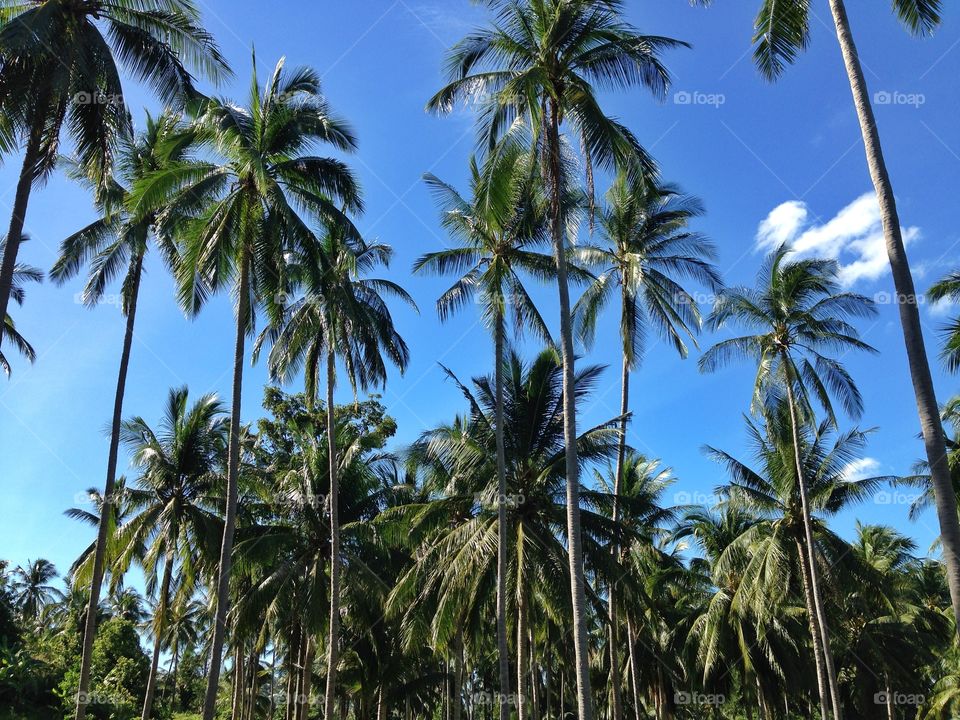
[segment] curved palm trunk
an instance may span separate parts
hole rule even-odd
[[[312,702],[311,699],[313,673],[312,672],[313,661],[315,656],[316,642],[312,636],[307,636],[301,677],[300,690],[298,701],[298,710],[296,716],[297,720],[307,720]],[[325,717],[334,717],[331,715]]]
[[[496,601],[498,658],[500,687],[498,698],[500,720],[509,720],[510,716],[509,700],[510,696],[509,654],[507,634],[507,598],[506,579],[508,540],[506,507],[505,502],[507,490],[504,427],[503,369],[505,336],[503,316],[496,318],[495,335],[495,381],[496,403],[495,418],[496,452],[498,491],[497,505],[498,509],[498,539]]]
[[[329,500],[330,514],[331,559],[330,572],[330,608],[327,661],[327,675],[324,718],[333,718],[337,677],[340,603],[340,559],[339,555],[340,535],[338,512],[338,496],[337,453],[335,433],[334,395],[335,373],[335,360],[333,342],[328,340],[327,365],[327,428],[330,492]]]
[[[15,194],[13,208],[0,269],[0,318],[6,318],[19,247],[22,240],[26,214],[32,187],[37,175],[36,166],[39,158],[42,135],[42,125],[35,123],[35,128],[31,131],[27,144]],[[4,335],[0,332],[0,343]]]
[[[627,622],[627,636],[630,670],[630,676],[634,707],[635,720],[643,720],[642,707],[642,692],[638,664],[637,666],[638,658],[635,646],[635,637],[633,629],[632,621],[628,615]]]
[[[935,498],[950,592],[957,629],[960,633],[960,523],[958,519],[956,495],[951,482],[940,415],[924,343],[915,289],[901,234],[901,228],[894,194],[884,158],[871,102],[843,0],[830,0],[830,6],[863,137],[869,170],[879,202],[887,252],[898,299],[898,307]]]
[[[827,687],[826,671],[824,665],[820,630],[815,609],[811,587],[808,561],[802,540],[799,536],[796,541],[798,556],[800,561],[802,585],[806,610],[813,649],[818,691],[822,720],[827,720],[829,699]]]
[[[822,643],[823,657],[834,719],[842,720],[841,705],[836,673],[834,665],[826,616],[824,612],[817,565],[807,484],[803,471],[800,453],[800,439],[792,382],[788,377],[786,385],[794,449],[794,457],[803,516],[804,536],[809,567],[810,589]]]
[[[169,600],[170,587],[172,578],[173,559],[176,552],[172,546],[166,557],[162,581],[155,625],[155,638],[150,670],[149,672],[142,711],[141,720],[150,720],[152,713],[152,707],[156,684],[162,641],[162,633],[165,623]]]
[[[563,371],[563,402],[567,506],[568,553],[570,575],[577,690],[578,720],[593,720],[592,696],[589,672],[589,647],[587,634],[585,585],[582,552],[579,498],[579,474],[575,406],[575,366],[561,201],[561,164],[558,108],[555,100],[550,100],[546,147],[551,209],[551,230],[556,264],[560,311],[560,334]]]
[[[132,345],[142,270],[143,256],[134,265],[131,291],[117,380],[109,446],[107,470],[103,496],[104,504],[98,526],[88,608],[96,608],[99,604],[111,516],[109,510],[115,501],[114,496],[124,396]],[[86,712],[86,702],[89,689],[93,643],[96,634],[97,612],[87,612],[83,636],[80,674],[76,710],[76,720],[84,720]]]
[[[619,633],[615,583],[609,587],[608,610],[610,621],[609,635],[610,657],[611,720],[621,720],[623,713],[619,656]],[[621,382],[621,395],[618,448],[614,484],[614,495],[612,517],[615,526],[619,521],[619,497],[622,492],[622,477],[624,469],[626,446],[627,417],[629,402],[629,374],[630,370],[628,357],[625,352],[622,357]]]
[[[225,517],[222,543],[219,561],[216,606],[211,643],[207,684],[203,707],[203,720],[214,720],[226,626],[226,618],[230,603],[229,586],[232,558],[232,550],[238,499],[238,483],[240,448],[240,421],[244,351],[247,321],[249,314],[249,264],[246,251],[242,251],[239,266],[238,306],[232,389],[232,404],[228,458]]]

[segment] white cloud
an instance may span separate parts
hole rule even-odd
[[[851,482],[877,476],[881,468],[881,464],[876,458],[866,457],[852,461],[845,466],[842,472],[843,481]]]
[[[766,251],[788,241],[799,255],[833,258],[840,263],[840,281],[846,288],[861,280],[876,280],[888,271],[888,262],[882,229],[879,206],[873,192],[860,196],[824,223],[811,222],[808,205],[801,201],[788,201],[774,208],[758,226],[756,238],[756,248]],[[920,237],[920,229],[916,227],[903,228],[904,244],[910,244]]]

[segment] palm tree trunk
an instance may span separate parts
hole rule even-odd
[[[234,652],[233,695],[231,710],[231,716],[232,720],[242,720],[242,707],[244,679],[244,660],[242,646],[238,638],[234,637],[237,644]]]
[[[13,208],[0,269],[0,319],[6,318],[19,247],[22,240],[26,214],[33,184],[37,177],[37,166],[42,138],[42,123],[34,122],[27,144],[15,194]],[[78,713],[85,713],[86,705],[78,703],[77,709]],[[0,343],[4,334],[0,333]]]
[[[517,703],[517,720],[526,720],[527,714],[527,707],[526,684],[524,680],[526,664],[527,627],[526,608],[526,594],[523,587],[519,569],[518,570],[516,637],[517,677],[516,695]]]
[[[570,576],[577,689],[578,720],[593,720],[592,695],[589,672],[589,647],[587,633],[585,587],[581,537],[575,392],[575,363],[566,260],[565,236],[561,205],[562,200],[559,116],[556,100],[549,100],[550,109],[546,146],[551,208],[551,230],[556,264],[560,311],[560,334],[563,371],[563,402],[567,505],[568,554]]]
[[[612,582],[609,589],[608,611],[610,622],[609,635],[610,657],[611,720],[621,720],[623,713],[619,656],[619,634],[616,598],[616,584]],[[614,482],[614,495],[612,517],[615,526],[619,521],[619,497],[622,492],[622,477],[624,469],[626,446],[627,415],[629,406],[629,383],[630,363],[625,351],[622,357],[621,384],[621,395],[618,448]]]
[[[637,663],[638,660],[635,645],[635,638],[632,624],[632,620],[628,617],[627,622],[627,637],[629,657],[631,684],[634,703],[634,708],[635,720],[643,720],[641,709],[642,705],[641,700],[641,691],[639,671]]]
[[[154,626],[155,638],[150,670],[147,681],[141,720],[150,720],[152,713],[152,708],[155,691],[162,641],[163,631],[166,615],[172,576],[173,559],[175,553],[173,545],[166,557],[160,592],[159,602],[157,608]]]
[[[822,643],[823,656],[834,719],[842,720],[840,696],[830,643],[829,629],[823,607],[822,595],[820,588],[812,524],[812,519],[807,485],[800,454],[800,437],[792,381],[788,376],[786,386],[794,448],[794,457],[803,518],[805,546],[808,557],[810,588]],[[784,358],[785,365],[789,367],[788,359]]]
[[[112,509],[115,505],[115,485],[125,389],[132,346],[143,260],[142,254],[134,264],[132,282],[124,336],[117,379],[109,445],[107,470],[103,497],[104,501],[98,526],[88,608],[96,608],[99,604],[106,554],[106,548],[112,516]],[[96,633],[97,613],[88,611],[85,620],[76,714],[77,720],[84,720],[86,712],[86,698],[89,688],[93,643]]]
[[[886,166],[871,102],[843,0],[830,0],[830,6],[863,137],[868,165],[879,203],[887,252],[898,300],[898,307],[934,493],[956,629],[960,633],[960,522],[958,518],[956,496],[951,482],[940,415],[924,343],[916,293],[902,238],[900,223],[892,185]]]
[[[498,657],[500,686],[498,698],[500,720],[510,720],[510,711],[508,700],[510,696],[509,655],[507,635],[507,594],[506,583],[508,540],[506,502],[507,487],[504,430],[504,404],[503,373],[505,334],[503,316],[496,318],[495,335],[495,387],[496,397],[495,422],[498,492],[497,504],[498,510],[498,540],[496,601]]]
[[[802,538],[797,537],[796,541],[799,560],[801,565],[801,576],[809,628],[811,636],[821,711],[821,720],[827,720],[829,699],[827,689],[828,685],[824,664],[820,630],[812,594],[808,561]]]
[[[226,619],[230,601],[229,586],[232,557],[232,550],[238,502],[238,483],[240,448],[240,421],[245,338],[249,313],[249,259],[245,251],[241,251],[239,269],[238,306],[233,373],[231,414],[224,527],[219,563],[216,606],[210,652],[208,678],[203,708],[203,720],[214,720],[226,626]]]
[[[328,340],[327,365],[327,431],[330,487],[329,493],[331,551],[330,566],[330,615],[329,619],[327,673],[324,718],[333,718],[337,677],[340,603],[340,559],[339,555],[340,535],[338,512],[338,496],[337,453],[335,431],[334,387],[335,383],[335,360],[333,341]]]
[[[312,667],[315,654],[315,649],[316,643],[312,636],[308,635],[306,641],[300,688],[300,693],[297,717],[297,720],[307,720],[311,704],[312,680]],[[334,717],[331,715],[325,715],[324,717]]]
[[[464,672],[464,646],[462,633],[458,633],[455,639],[455,646],[454,650],[455,654],[456,666],[454,674],[453,697],[453,720],[462,720],[463,701],[462,703]]]

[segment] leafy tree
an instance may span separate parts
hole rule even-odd
[[[43,282],[43,272],[39,269],[19,262],[14,268],[11,290],[11,297],[18,306],[22,306],[25,298],[25,292],[23,286],[25,282]],[[0,335],[11,342],[16,349],[31,363],[36,360],[36,353],[33,347],[20,333],[17,329],[13,319],[8,312],[0,329]],[[0,351],[0,366],[8,376],[12,373],[9,361],[4,354]],[[0,242],[0,254],[4,252],[5,242]]]

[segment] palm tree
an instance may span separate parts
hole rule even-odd
[[[947,368],[952,372],[956,372],[960,367],[960,318],[954,318],[944,330],[944,339],[941,357]],[[956,302],[960,297],[960,272],[955,271],[950,273],[932,286],[928,292],[928,296],[932,301],[937,302],[946,300]]]
[[[580,335],[588,346],[593,344],[598,316],[619,289],[622,354],[620,421],[621,438],[614,477],[613,494],[619,496],[626,449],[626,429],[629,412],[629,373],[637,368],[644,352],[646,337],[651,327],[683,357],[687,355],[686,337],[694,341],[701,324],[698,302],[677,280],[692,279],[716,290],[720,285],[719,275],[709,261],[715,257],[714,247],[704,236],[689,229],[689,222],[703,212],[697,199],[683,195],[675,188],[646,182],[639,186],[632,186],[621,172],[607,193],[607,206],[601,210],[599,225],[606,246],[585,246],[577,248],[577,255],[587,267],[600,267],[601,271],[574,307],[573,314]],[[615,591],[612,587],[607,598],[610,619],[611,685],[614,718],[621,717],[618,626]],[[616,503],[613,510],[613,522],[619,522],[619,507]]]
[[[853,380],[840,362],[822,353],[834,350],[874,350],[861,340],[848,319],[867,316],[876,311],[871,302],[861,295],[839,291],[837,261],[808,259],[789,260],[790,248],[781,245],[768,255],[758,274],[758,289],[734,288],[724,290],[718,297],[706,322],[714,331],[730,323],[754,330],[756,334],[721,340],[700,358],[701,371],[712,371],[734,359],[753,359],[758,367],[754,389],[753,409],[775,412],[784,393],[793,437],[793,450],[802,507],[812,595],[819,625],[820,644],[815,637],[815,651],[822,654],[835,720],[841,720],[840,698],[820,589],[808,495],[809,478],[804,472],[801,453],[801,426],[810,424],[814,416],[811,395],[826,413],[831,423],[836,423],[830,394],[839,399],[849,416],[858,417],[862,411],[862,400]],[[823,705],[821,711],[825,718],[828,709]]]
[[[625,168],[636,181],[654,165],[631,132],[601,111],[592,84],[615,87],[644,85],[660,97],[665,93],[670,78],[659,57],[659,52],[681,44],[668,38],[641,35],[622,20],[620,1],[592,2],[588,0],[533,0],[496,4],[497,18],[493,26],[474,32],[452,48],[447,63],[450,82],[427,103],[430,110],[449,113],[460,100],[480,96],[485,99],[479,129],[490,149],[516,119],[526,119],[546,182],[550,230],[556,266],[560,311],[560,338],[566,390],[565,427],[569,554],[579,720],[592,720],[584,580],[578,497],[579,487],[573,383],[575,372],[566,255],[567,215],[563,198],[569,179],[561,132],[567,126],[584,149],[590,197],[592,194],[592,166]]]
[[[230,564],[237,509],[241,433],[240,417],[245,338],[252,331],[257,307],[264,302],[275,312],[285,288],[285,255],[315,241],[301,212],[321,221],[337,221],[356,233],[336,203],[348,210],[360,210],[359,191],[351,173],[341,161],[308,154],[320,143],[329,143],[340,150],[353,150],[356,142],[347,124],[333,115],[320,89],[320,77],[312,69],[302,68],[286,73],[282,59],[261,91],[254,64],[248,107],[242,109],[226,98],[207,101],[194,129],[198,136],[217,156],[213,161],[188,163],[158,172],[140,184],[132,204],[135,217],[168,203],[159,228],[181,243],[183,256],[178,270],[179,296],[182,307],[191,315],[198,313],[209,293],[233,284],[236,301],[236,329],[224,531],[218,574],[215,617],[203,718],[213,720],[229,603]]]
[[[394,327],[393,319],[383,296],[390,295],[416,308],[415,302],[399,285],[386,279],[362,277],[379,265],[388,265],[392,250],[381,243],[367,243],[350,235],[340,223],[330,222],[322,236],[299,255],[288,256],[289,272],[294,283],[302,282],[306,292],[263,337],[275,340],[270,355],[270,367],[274,376],[284,380],[303,368],[308,399],[314,400],[322,374],[326,375],[326,393],[331,554],[330,587],[331,600],[328,639],[325,717],[333,717],[337,677],[340,610],[340,540],[338,472],[340,461],[336,441],[334,394],[337,358],[341,360],[352,388],[366,390],[372,386],[386,384],[385,357],[403,373],[409,361],[409,349]]]
[[[159,661],[169,614],[176,565],[178,587],[193,588],[198,566],[204,558],[213,557],[219,522],[213,509],[216,505],[213,495],[220,478],[227,436],[227,426],[222,403],[212,394],[204,395],[190,406],[186,387],[170,390],[160,427],[156,431],[140,416],[122,423],[122,439],[131,451],[133,464],[141,470],[136,488],[127,488],[127,495],[131,516],[118,531],[120,551],[115,572],[124,574],[132,561],[141,562],[147,575],[149,587],[156,587],[159,568],[163,567],[152,625],[154,646],[141,720],[150,720]]]
[[[138,625],[147,619],[147,613],[144,607],[144,598],[135,588],[123,588],[109,594],[108,599],[108,608],[111,615],[131,622]]]
[[[13,570],[11,586],[14,604],[23,618],[33,621],[37,620],[46,606],[62,597],[62,593],[49,583],[59,576],[56,569],[50,561],[42,558],[34,561],[27,561],[26,566],[19,566]]]
[[[867,164],[879,204],[885,242],[897,297],[900,318],[930,473],[948,574],[953,610],[960,632],[960,523],[958,519],[956,494],[951,482],[937,400],[924,343],[916,291],[903,241],[895,195],[883,153],[879,131],[844,0],[828,0],[864,142]],[[811,10],[810,2],[763,0],[755,25],[755,60],[763,75],[770,80],[776,80],[808,45]],[[893,10],[909,32],[919,36],[931,34],[941,23],[941,0],[892,0]],[[709,4],[711,0],[697,0],[702,4]]]
[[[26,282],[43,282],[43,270],[17,262],[14,268],[11,296],[18,306],[22,306],[26,295],[22,285]],[[36,360],[36,353],[33,347],[19,332],[11,316],[7,314],[0,329],[0,335],[9,340],[18,351],[22,355],[31,363]],[[0,366],[9,378],[11,372],[11,364],[0,350]],[[0,242],[0,254],[2,254],[5,246],[5,242]]]
[[[831,570],[848,552],[847,544],[828,529],[821,516],[835,515],[846,507],[870,497],[881,483],[892,480],[888,477],[850,479],[846,475],[849,464],[859,458],[867,439],[866,433],[856,430],[834,434],[827,419],[816,428],[806,423],[795,433],[794,416],[783,400],[758,424],[748,420],[747,429],[758,467],[754,469],[725,452],[708,447],[710,456],[725,467],[732,481],[720,488],[721,495],[737,508],[745,509],[757,519],[720,556],[715,568],[716,576],[738,575],[738,593],[731,600],[734,609],[750,612],[766,629],[768,641],[776,639],[778,616],[771,611],[791,595],[799,576],[812,644],[822,715],[827,712],[831,666],[826,660],[833,661],[828,635],[825,631],[824,593],[819,583],[821,566]]]
[[[506,593],[507,540],[506,463],[504,446],[503,373],[507,315],[512,314],[514,330],[519,334],[528,325],[542,341],[551,342],[549,330],[523,284],[520,271],[542,278],[554,277],[553,259],[535,249],[544,239],[544,217],[536,195],[534,166],[521,143],[512,142],[490,158],[482,169],[473,157],[470,162],[471,196],[467,201],[450,185],[429,174],[424,177],[442,210],[441,224],[460,246],[422,255],[414,264],[413,270],[458,275],[455,283],[437,300],[437,310],[441,320],[446,320],[480,291],[481,315],[493,334],[496,399],[496,441],[498,489],[497,630],[501,699],[510,697],[509,661],[507,644]],[[509,720],[509,707],[501,702],[500,720]]]
[[[24,154],[0,271],[0,318],[5,317],[32,187],[51,172],[57,160],[61,131],[65,126],[74,143],[81,165],[98,186],[108,182],[116,141],[126,131],[129,121],[121,78],[121,68],[152,87],[163,102],[175,104],[196,96],[191,68],[215,80],[228,74],[227,66],[211,35],[201,28],[199,13],[193,0],[93,0],[81,3],[41,0],[34,2],[0,1],[0,111],[10,132],[0,133],[0,151],[22,144]],[[79,720],[86,711],[78,706]]]
[[[105,484],[102,496],[110,504],[116,504],[116,477],[124,398],[144,261],[151,232],[157,218],[157,211],[134,218],[124,211],[133,186],[152,173],[185,161],[190,142],[189,134],[183,133],[177,114],[166,112],[156,119],[148,115],[143,133],[136,138],[129,129],[121,135],[115,177],[108,178],[104,187],[91,187],[101,217],[62,241],[59,257],[50,273],[56,284],[62,284],[77,274],[85,262],[90,262],[90,271],[81,297],[86,305],[94,306],[100,302],[112,281],[122,274],[120,310],[126,321],[114,400]],[[90,596],[93,607],[99,602],[108,540],[111,533],[109,513],[101,513],[93,558]],[[97,619],[95,613],[89,613],[84,631],[80,674],[79,695],[85,696],[89,688],[90,664]],[[160,239],[160,251],[169,266],[176,261],[177,249]],[[75,163],[70,174],[88,185],[90,180]]]

